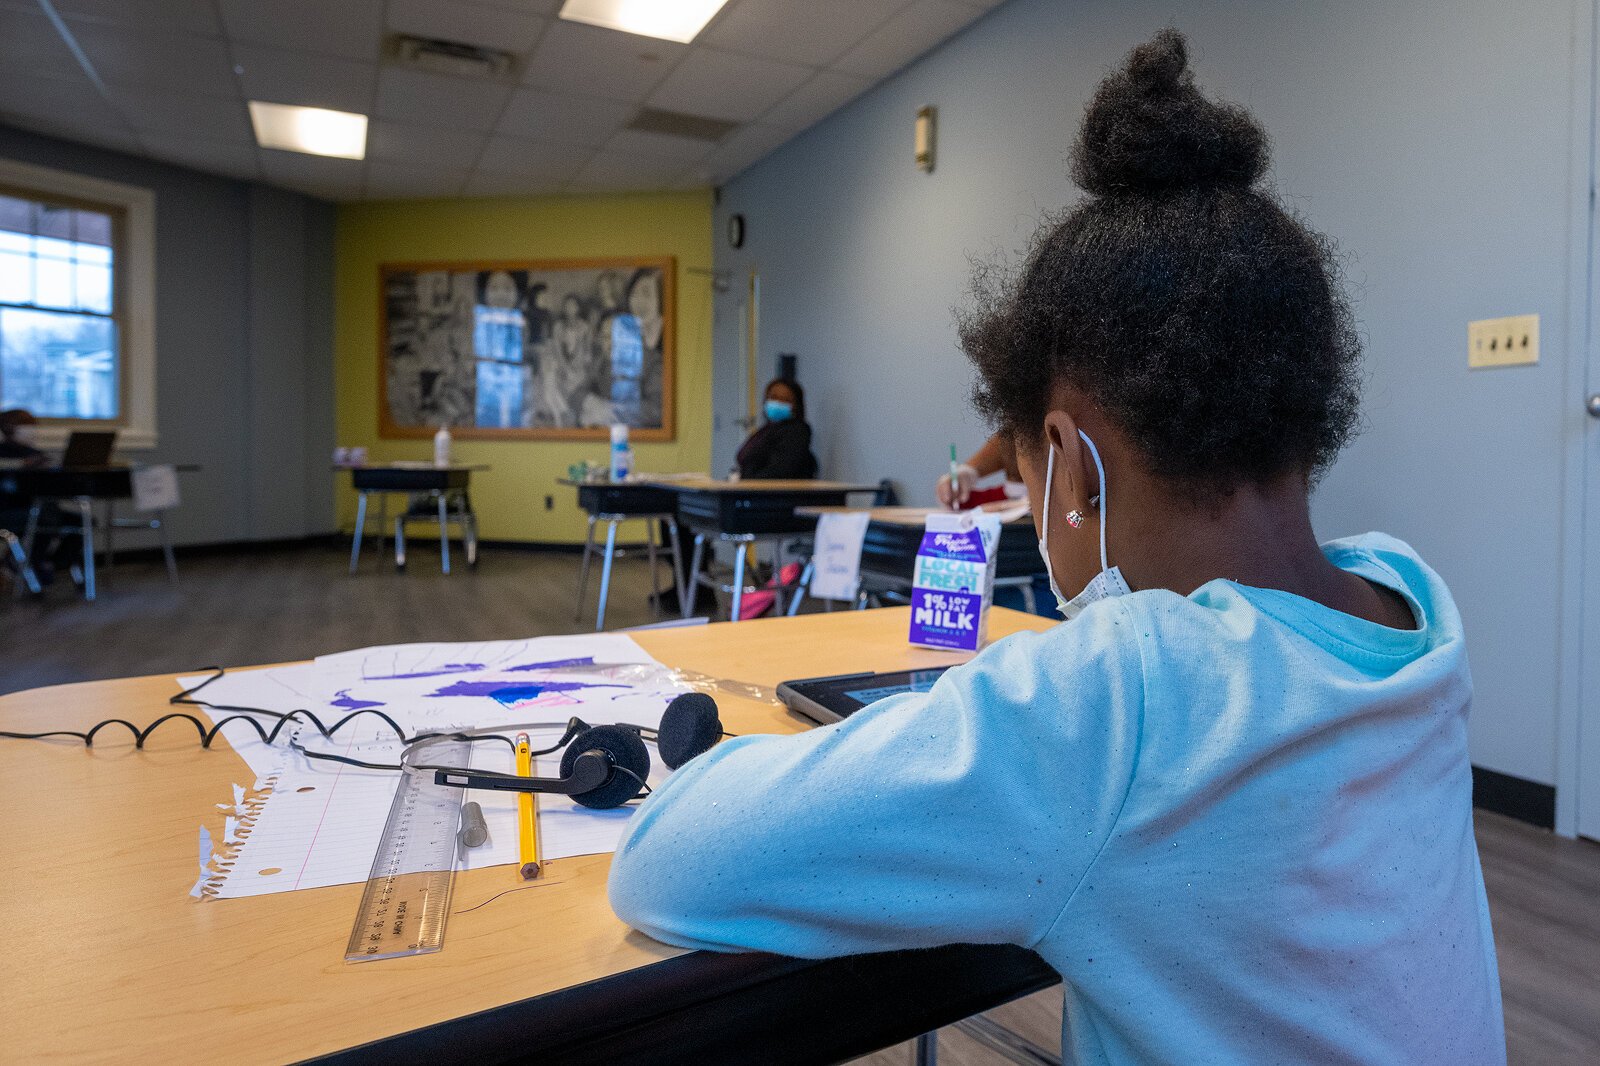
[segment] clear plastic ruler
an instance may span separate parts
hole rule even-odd
[[[443,945],[458,854],[458,830],[464,790],[435,784],[432,774],[402,773],[363,893],[346,952],[346,962],[372,961],[440,951]],[[441,741],[429,746],[429,764],[468,767],[472,745],[465,741]]]

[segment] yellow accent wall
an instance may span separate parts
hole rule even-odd
[[[710,422],[712,293],[709,276],[692,272],[712,267],[712,202],[709,190],[681,193],[369,203],[340,206],[336,232],[336,427],[339,446],[367,446],[370,461],[431,459],[432,440],[381,440],[378,434],[379,265],[391,262],[457,260],[564,259],[621,256],[674,256],[676,260],[676,440],[634,444],[636,468],[651,471],[707,471],[710,460]],[[585,460],[606,462],[608,441],[456,441],[452,453],[457,462],[489,464],[492,469],[474,474],[472,496],[483,539],[581,543],[586,526],[573,489],[554,484],[572,464]],[[341,529],[354,529],[355,501],[348,475],[340,473],[336,488]],[[545,510],[545,496],[554,496],[554,510]]]

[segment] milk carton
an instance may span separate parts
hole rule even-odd
[[[935,513],[928,516],[915,564],[909,642],[914,645],[943,649],[977,651],[985,642],[988,611],[992,597],[1000,523],[996,516],[975,511],[962,513]]]

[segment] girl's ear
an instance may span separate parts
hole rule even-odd
[[[1065,492],[1065,499],[1072,501],[1072,506],[1081,509],[1086,507],[1088,499],[1098,493],[1098,479],[1079,433],[1078,427],[1072,416],[1062,409],[1053,409],[1046,415],[1044,427],[1047,446],[1058,451],[1056,467],[1062,479],[1061,490]]]

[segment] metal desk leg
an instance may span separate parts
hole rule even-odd
[[[81,507],[82,521],[84,596],[86,601],[96,600],[94,521],[91,498],[79,496],[78,501]]]
[[[650,569],[654,617],[658,618],[662,617],[661,598],[658,579],[658,561],[656,540],[657,536],[655,519],[646,519],[647,551]]]
[[[395,520],[395,564],[397,571],[404,571],[406,563],[405,519],[403,515]]]
[[[450,551],[448,529],[447,494],[441,493],[437,500],[437,506],[440,534],[442,573],[448,575],[450,571]]]
[[[670,538],[672,558],[674,586],[679,596],[680,608],[684,608],[685,600],[683,565],[680,544],[680,532],[675,518],[668,518],[666,524]]]
[[[389,492],[379,490],[379,508],[378,529],[379,541],[377,547],[380,561],[384,553],[388,525],[387,512],[387,503],[389,496]]]
[[[30,593],[37,596],[41,594],[42,588],[32,568],[27,555],[18,539],[8,530],[0,529],[0,540],[4,541],[12,557],[21,581]]]
[[[464,545],[469,567],[475,568],[477,564],[477,541],[475,517],[470,508],[470,501],[464,492],[457,495],[458,514],[463,533]]]
[[[1037,601],[1032,581],[1029,582],[1021,586],[1021,590],[1025,608],[1028,613],[1036,615],[1039,613],[1037,609]]]
[[[104,526],[105,553],[106,557],[105,564],[108,570],[114,567],[114,531],[116,527],[115,500],[106,500],[106,518]]]
[[[595,514],[590,514],[588,518],[587,533],[580,566],[580,575],[574,621],[580,620],[584,608],[586,588],[594,545],[594,529],[597,520]]]
[[[937,1032],[930,1032],[919,1035],[915,1040],[913,1047],[913,1066],[936,1066],[937,1060]]]
[[[746,542],[741,541],[737,545],[735,559],[734,576],[730,619],[737,623],[741,616],[742,599],[744,588],[745,569],[748,546]]]
[[[357,572],[358,563],[365,522],[368,496],[367,491],[360,491],[358,495],[358,510],[353,539],[349,569],[349,573],[353,575]]]
[[[155,526],[161,537],[161,544],[170,583],[177,583],[177,571],[174,553],[166,523],[167,519],[167,511],[163,510],[158,512],[155,520]]]
[[[619,523],[615,518],[609,520],[604,556],[596,622],[596,632],[603,630],[612,568],[615,549],[616,530]]]
[[[799,579],[798,586],[786,614],[791,617],[796,615],[805,598],[809,584],[814,573],[814,559],[809,559]]]
[[[703,534],[697,532],[695,536],[690,570],[683,594],[680,597],[681,617],[687,619],[691,616],[698,593],[699,576],[703,558],[705,542]]]

